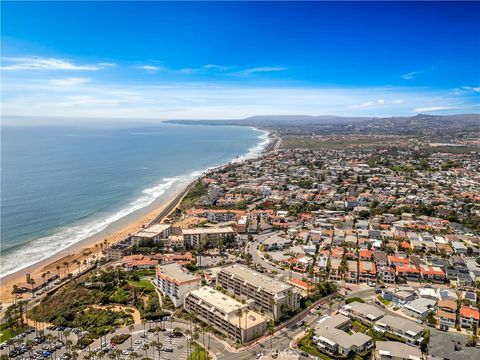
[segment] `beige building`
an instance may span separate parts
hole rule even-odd
[[[275,319],[281,318],[288,310],[295,311],[300,307],[300,303],[301,295],[299,290],[291,285],[260,273],[242,265],[235,264],[221,269],[217,276],[217,284],[235,295],[252,301],[256,310],[271,316]]]
[[[138,245],[141,241],[150,240],[157,242],[164,241],[168,240],[168,238],[171,234],[171,224],[155,224],[150,226],[131,236],[131,238],[135,245]]]
[[[191,291],[185,296],[184,305],[185,309],[194,313],[201,319],[236,341],[247,342],[259,336],[263,335],[267,327],[267,319],[258,313],[249,309],[248,305],[240,302],[208,286],[204,286],[199,289]]]
[[[194,248],[201,244],[206,247],[216,246],[219,240],[225,241],[234,238],[236,233],[231,227],[200,227],[194,228],[182,229],[183,240],[185,248]]]
[[[168,296],[172,301],[176,307],[182,306],[185,295],[191,290],[198,289],[201,285],[202,278],[191,273],[190,273],[180,265],[176,263],[168,263],[170,264],[158,265],[156,268],[156,284],[158,289],[164,296]]]

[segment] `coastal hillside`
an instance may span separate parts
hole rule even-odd
[[[438,136],[467,134],[470,136],[476,133],[480,133],[480,114],[436,115],[418,114],[410,117],[348,117],[328,116],[285,115],[255,116],[238,120],[171,120],[166,122],[181,124],[225,125],[252,126],[275,131],[282,135],[309,135],[332,134],[361,134],[365,135],[374,134],[429,135]]]

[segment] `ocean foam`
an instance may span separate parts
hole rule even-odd
[[[191,176],[180,177],[164,178],[161,183],[151,188],[143,189],[141,197],[132,201],[125,207],[111,215],[82,224],[66,227],[51,235],[39,238],[28,243],[20,246],[10,253],[1,257],[1,270],[0,272],[2,277],[41,261],[60,251],[105,229],[109,225],[122,218],[153,203],[156,199],[162,195],[178,181],[188,181]],[[19,257],[23,260],[19,267]]]

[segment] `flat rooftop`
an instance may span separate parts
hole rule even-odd
[[[159,265],[160,273],[169,279],[177,282],[182,283],[197,280],[201,280],[201,277],[195,275],[189,272],[177,263],[171,263],[169,264]]]
[[[423,331],[423,327],[412,321],[402,317],[389,315],[387,315],[375,323],[381,325],[385,325],[389,327],[394,329],[401,330],[404,332],[408,332],[414,335],[421,333]]]
[[[156,224],[142,230],[134,235],[134,236],[143,237],[149,238],[154,237],[160,234],[171,227],[171,225],[169,224]]]
[[[294,287],[293,286],[258,272],[247,267],[242,265],[235,264],[224,268],[221,271],[227,274],[232,275],[255,286],[263,289],[271,293],[276,293],[284,291]]]
[[[200,227],[195,227],[197,228],[182,229],[182,233],[185,235],[207,234],[217,234],[230,233],[234,233],[235,231],[230,227],[204,227],[206,228]]]
[[[355,313],[362,314],[366,317],[372,321],[373,321],[385,315],[384,311],[383,311],[379,309],[374,306],[356,301],[351,303],[344,306],[343,308],[349,310],[353,311]]]
[[[356,333],[350,334],[340,329],[345,323],[349,322],[349,318],[341,314],[325,317],[319,321],[315,329],[315,336],[327,343],[336,344],[344,348],[349,348],[353,346],[357,346],[359,347],[372,340],[370,337],[362,333]]]
[[[204,286],[199,289],[191,291],[190,294],[200,299],[200,305],[209,307],[211,312],[221,312],[220,316],[227,316],[229,322],[237,326],[240,324],[241,328],[246,329],[265,322],[266,318],[260,314],[249,309],[247,304],[244,304],[208,286]],[[241,309],[243,313],[240,320],[236,312]]]
[[[417,348],[400,342],[390,341],[377,341],[375,344],[376,351],[378,351],[380,355],[386,356],[390,356],[392,358],[398,358],[416,360],[422,360],[422,355],[421,350]]]

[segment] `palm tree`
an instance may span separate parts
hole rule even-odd
[[[59,280],[61,278],[60,273],[61,266],[59,265],[56,266],[56,267],[58,278],[59,276]]]
[[[63,267],[66,268],[66,272],[65,276],[67,276],[69,273],[69,265],[68,261],[64,261],[66,262],[63,262]]]
[[[133,335],[134,325],[132,324],[128,326],[128,328],[130,331],[131,347],[132,349],[133,347]]]
[[[129,358],[134,360],[139,357],[140,357],[138,353],[134,352],[132,352],[129,354]]]
[[[187,344],[186,342],[187,348],[187,359],[189,358],[190,354],[190,352],[191,348],[189,347],[190,341],[189,342],[189,337],[191,333],[191,332],[188,328],[185,332],[185,335],[187,339]]]
[[[46,273],[42,273],[41,275],[42,281],[42,287],[45,287],[45,279],[47,275]]]
[[[243,314],[243,310],[241,308],[236,311],[236,316],[238,316],[239,326],[239,330],[240,344],[243,344],[242,330],[241,327],[241,319]]]
[[[329,312],[329,314],[330,316],[332,312],[333,300],[331,299],[328,300]]]
[[[46,276],[49,280],[50,271],[48,271],[46,272]],[[48,288],[49,281],[47,284],[47,290]]]
[[[148,358],[148,350],[150,346],[150,345],[146,343],[143,345],[143,349],[145,352],[145,357]]]
[[[271,307],[271,309],[274,319],[276,319],[276,316],[275,307],[277,304],[276,300],[273,298],[271,298],[269,302]]]
[[[275,329],[274,323],[273,320],[271,320],[268,326],[268,330],[270,337],[270,347],[271,352],[273,352],[273,348],[272,339]]]
[[[75,259],[73,263],[77,265],[78,267],[78,274],[80,274],[81,266],[81,262],[77,259]]]
[[[208,350],[210,350],[210,344],[211,334],[212,334],[214,330],[213,326],[209,324],[210,325],[207,325],[206,329],[208,333]]]

